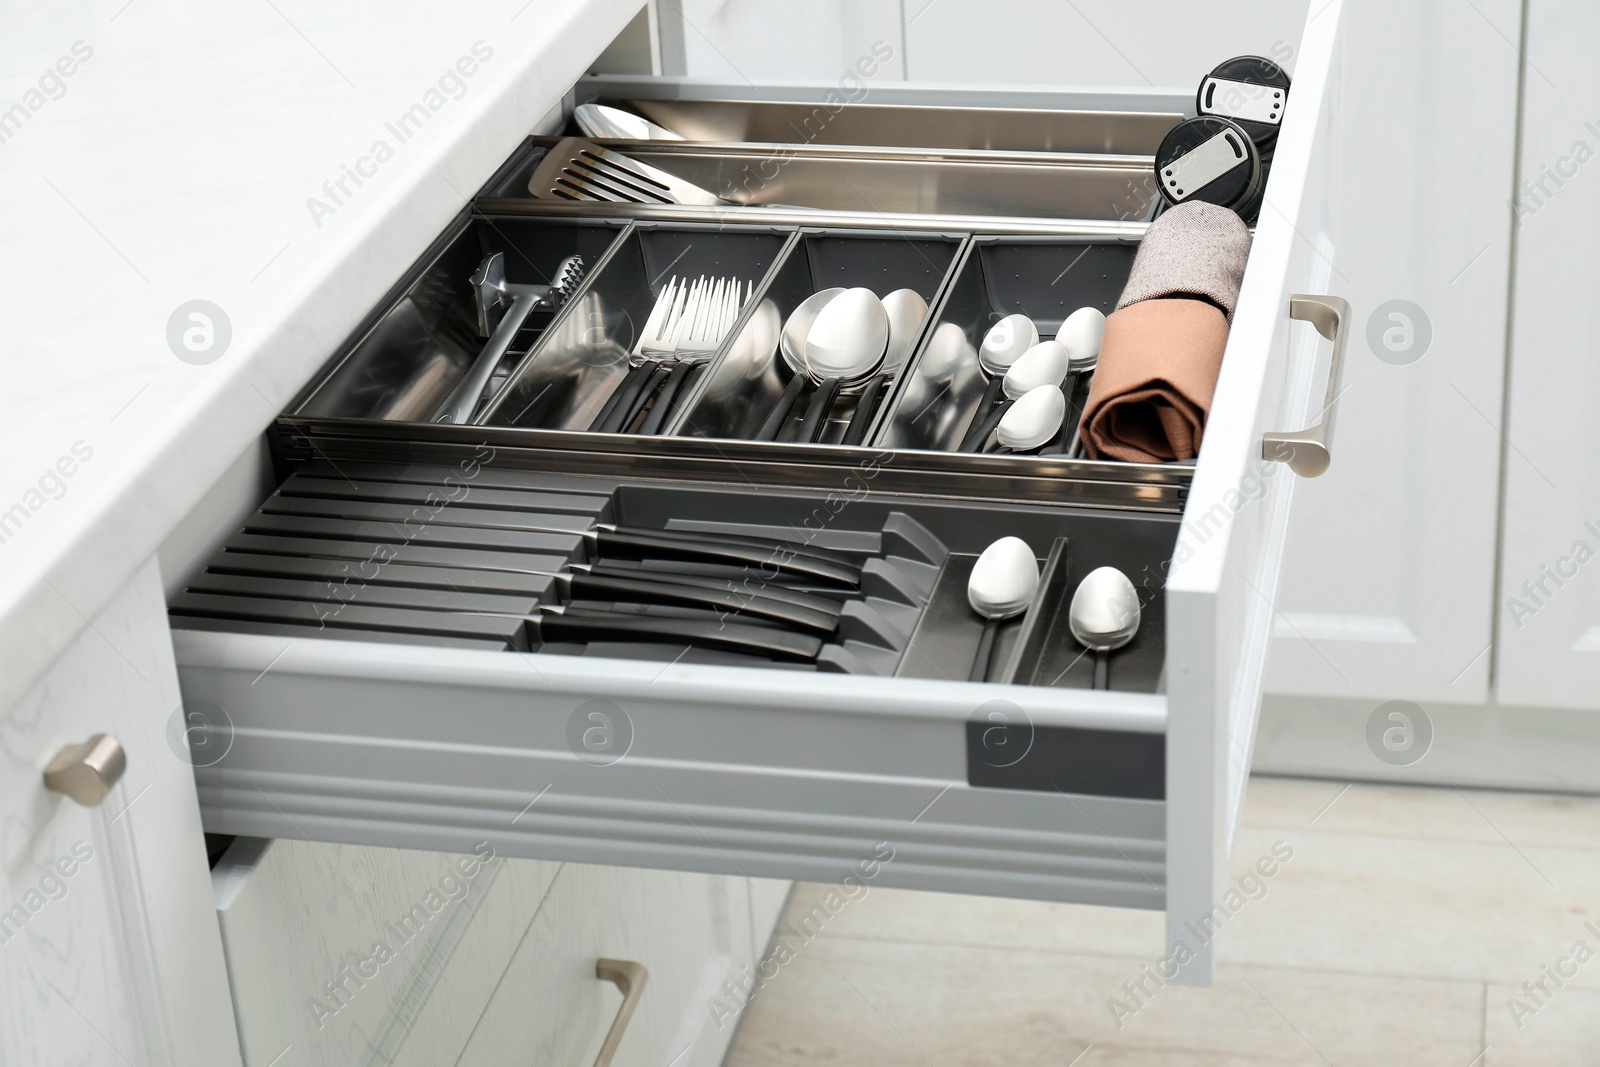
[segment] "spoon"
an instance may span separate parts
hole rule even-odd
[[[1012,403],[999,420],[994,432],[997,444],[1013,452],[1025,452],[1038,447],[1055,438],[1062,424],[1066,410],[1066,399],[1060,388],[1053,384],[1045,384],[1036,387]]]
[[[958,368],[975,354],[963,330],[953,322],[943,322],[933,333],[905,388],[900,407],[901,414],[909,412],[909,421],[914,424],[928,413],[937,397],[933,390],[948,386]]]
[[[928,304],[914,289],[902,288],[889,293],[882,301],[889,323],[889,335],[885,354],[877,373],[861,391],[856,407],[840,443],[848,445],[860,443],[864,438],[873,414],[895,378],[903,367],[917,333],[927,313]]]
[[[858,384],[871,376],[884,359],[890,334],[890,318],[883,304],[871,290],[857,287],[845,290],[833,298],[817,314],[804,341],[804,360],[808,373],[818,384],[796,437],[797,441],[812,442],[821,436],[827,422],[827,416],[841,388]]]
[[[987,433],[979,434],[982,429],[993,430],[993,425],[989,420],[990,411],[1002,391],[1004,375],[1022,355],[1039,343],[1038,329],[1031,319],[1021,314],[1013,314],[1004,317],[988,330],[981,342],[979,352],[979,368],[990,380],[978,404],[968,431],[956,451],[970,451],[980,448]]]
[[[915,336],[927,314],[928,305],[918,292],[907,287],[890,292],[881,301],[888,318],[889,330],[887,346],[881,368],[882,373],[893,375],[898,372],[904,364]]]
[[[779,352],[791,371],[791,376],[779,398],[754,436],[755,440],[776,440],[785,425],[806,382],[813,379],[804,354],[805,342],[818,315],[827,304],[846,290],[841,286],[818,291],[800,303],[791,313],[783,325],[779,338]]]
[[[1140,604],[1133,583],[1115,567],[1101,566],[1085,576],[1074,593],[1069,610],[1069,626],[1074,637],[1096,656],[1092,689],[1109,689],[1107,653],[1126,645],[1136,634],[1140,620]]]
[[[684,140],[682,136],[643,117],[614,107],[592,103],[584,103],[574,109],[574,121],[586,136],[598,138],[637,140]]]
[[[1008,536],[991,543],[976,561],[969,577],[968,600],[974,611],[985,619],[985,626],[969,675],[969,681],[985,681],[989,675],[995,634],[999,623],[1026,611],[1037,590],[1040,578],[1037,560],[1031,548],[1020,537]]]
[[[1067,398],[1069,410],[1064,418],[1059,438],[1051,453],[1065,453],[1069,451],[1081,414],[1082,403],[1077,403],[1080,382],[1096,368],[1104,334],[1105,316],[1097,308],[1085,307],[1077,310],[1064,321],[1055,338],[1067,351],[1069,356],[1068,373],[1061,386]]]
[[[1010,366],[1002,380],[1004,393],[1008,398],[1018,399],[1031,390],[1043,385],[1059,385],[1069,371],[1071,359],[1068,349],[1056,340],[1040,342],[1029,349]]]

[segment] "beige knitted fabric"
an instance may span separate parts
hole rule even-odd
[[[1118,311],[1145,300],[1173,296],[1201,296],[1222,307],[1231,323],[1253,237],[1239,215],[1229,208],[1201,202],[1190,202],[1173,207],[1151,223],[1139,247],[1131,272],[1117,305]]]

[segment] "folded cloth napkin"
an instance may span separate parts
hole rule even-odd
[[[1085,451],[1090,458],[1140,462],[1168,462],[1196,457],[1218,377],[1229,326],[1223,311],[1203,299],[1169,298],[1146,300],[1118,310],[1106,319],[1100,358],[1091,380],[1080,428]]]
[[[1116,307],[1120,310],[1146,300],[1172,296],[1198,296],[1221,307],[1231,322],[1253,237],[1247,226],[1231,208],[1195,201],[1173,207],[1151,223],[1142,239],[1127,283]]]

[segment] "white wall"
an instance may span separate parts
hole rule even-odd
[[[891,43],[903,60],[905,73],[912,80],[1146,86],[1194,86],[1219,61],[1242,53],[1284,57],[1299,42],[1308,0],[1233,0],[1225,5],[1149,0],[839,0],[681,0],[689,75],[732,80],[832,80],[878,39]],[[664,0],[664,11],[670,11],[674,0]]]

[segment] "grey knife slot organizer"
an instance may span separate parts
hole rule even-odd
[[[817,229],[802,231],[755,300],[757,304],[710,372],[675,431],[678,435],[717,438],[751,438],[764,423],[795,373],[779,354],[779,338],[784,324],[802,301],[823,289],[865,287],[881,298],[900,288],[914,289],[932,307],[958,257],[964,239],[960,236],[918,235],[857,230]],[[830,408],[814,443],[839,443],[849,427],[867,382],[843,391]],[[790,444],[817,386],[806,384],[773,440]],[[868,427],[858,440],[870,440],[870,426],[876,422],[870,410]]]
[[[625,221],[606,222],[471,215],[465,217],[426,253],[418,271],[387,297],[307,398],[296,409],[297,415],[427,423],[455,388],[487,341],[480,332],[470,278],[486,255],[501,252],[508,283],[551,284],[563,259],[578,254],[590,270],[599,263],[626,227]],[[554,311],[537,308],[520,331],[503,365],[509,371],[556,316]]]
[[[1073,593],[1084,576],[1099,566],[1116,566],[1133,582],[1140,604],[1140,627],[1128,645],[1108,653],[1109,686],[1116,691],[1158,693],[1165,661],[1164,558],[1157,564],[1114,542],[1073,543],[1064,537],[1053,544],[1043,570],[1038,594],[1013,634],[1007,653],[994,658],[998,667],[990,680],[1022,685],[1088,689],[1093,681],[1095,657],[1073,637],[1068,619]]]
[[[789,229],[756,227],[667,226],[656,224],[634,226],[622,237],[496,399],[476,421],[483,425],[587,431],[640,358],[632,355],[657,299],[673,276],[690,281],[699,277],[730,278],[757,288],[793,236]],[[621,428],[622,433],[650,418],[648,406]],[[705,363],[716,359],[713,353],[698,358]]]
[[[1003,530],[1042,547],[1063,536],[1099,547],[1130,574],[1169,555],[1176,524],[1168,517],[1095,514],[1047,505],[1009,505],[871,492],[873,470],[865,467],[850,487],[832,491],[637,480],[503,468],[471,460],[454,466],[347,461],[306,463],[296,469],[169,603],[174,627],[319,638],[806,670],[874,676],[965,677],[954,665],[982,625],[950,587],[959,559],[966,564]],[[722,640],[732,634],[770,642],[785,625],[769,613],[774,599],[823,606],[836,621],[815,627],[814,649],[803,656],[772,655]],[[620,612],[650,618],[652,626],[696,625],[729,631],[689,642],[677,631],[640,638],[624,629],[571,638],[572,618],[616,618]],[[741,544],[735,555],[715,558],[625,543],[634,537]],[[1159,673],[1161,619],[1149,618],[1157,637],[1131,649],[1116,671],[1134,685],[1147,661]],[[664,582],[698,587],[689,599],[629,600],[632,590]],[[803,556],[805,565],[848,561],[849,578],[830,582],[782,565]],[[1046,611],[1061,589],[1049,579],[1041,596]],[[544,622],[549,605],[559,605],[564,623]],[[1054,644],[1046,639],[1041,663],[1052,662]],[[697,590],[715,587],[715,605]]]
[[[974,237],[930,323],[891,401],[876,441],[880,447],[952,451],[958,447],[974,418],[988,381],[977,360],[984,333],[997,321],[1015,312],[1032,318],[1042,339],[1053,338],[1067,316],[1081,307],[1094,307],[1110,315],[1126,282],[1137,247],[1137,241],[1100,237]]]

